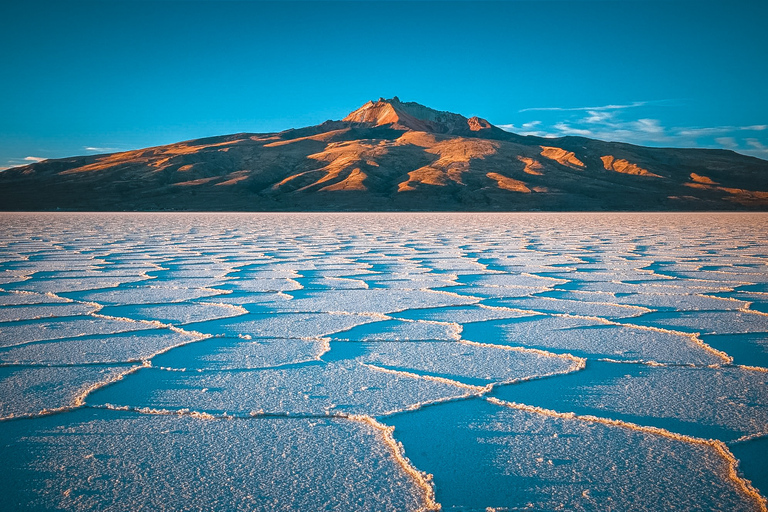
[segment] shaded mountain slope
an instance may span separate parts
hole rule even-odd
[[[585,210],[761,210],[768,208],[768,162],[723,150],[650,148],[576,137],[552,138],[525,137],[503,131],[483,119],[439,111],[395,98],[367,103],[342,120],[273,134],[235,134],[119,153],[49,160],[0,172],[0,208],[7,210],[208,210],[277,211],[312,210],[444,210],[448,211]]]

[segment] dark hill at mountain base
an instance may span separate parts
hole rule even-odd
[[[320,125],[271,134],[241,134],[221,136],[120,153],[49,160],[0,172],[0,210],[30,211],[71,210],[90,211],[527,211],[535,210],[622,211],[768,210],[768,162],[724,150],[650,148],[577,137],[551,138],[525,137],[501,130],[479,117],[468,118],[396,99],[369,102],[340,121],[328,121]]]

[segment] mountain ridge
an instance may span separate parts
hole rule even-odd
[[[768,210],[768,162],[725,150],[653,148],[579,137],[543,138],[509,133],[480,118],[436,110],[414,102],[402,102],[396,97],[367,102],[341,120],[329,120],[319,125],[263,134],[241,133],[203,138],[130,151],[48,160],[0,172],[0,210],[22,210],[273,211],[446,211],[617,210],[621,211]]]

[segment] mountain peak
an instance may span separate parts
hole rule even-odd
[[[369,101],[362,106],[345,117],[342,121],[369,124],[373,126],[391,125],[395,128],[445,134],[467,134],[494,127],[487,120],[476,117],[469,119],[461,115],[445,111],[439,111],[414,102],[403,102],[395,95],[391,100],[381,97],[376,101]]]

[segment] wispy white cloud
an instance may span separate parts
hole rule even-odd
[[[715,142],[724,148],[729,149],[735,149],[739,147],[739,145],[734,137],[719,137],[715,138]]]
[[[24,158],[25,161],[38,162],[40,162],[46,160],[46,158],[33,156],[28,156]]]
[[[587,111],[587,112],[591,111],[598,112],[596,111],[616,110],[639,107],[649,104],[651,102],[645,101],[640,101],[638,102],[634,102],[630,104],[614,104],[590,107],[533,107],[520,110],[518,112],[541,111]]]
[[[533,121],[522,124],[522,128],[525,129],[530,129],[535,128],[535,127],[540,125],[542,122],[538,120],[534,121]]]
[[[753,138],[747,138],[746,141],[747,145],[748,145],[758,151],[764,153],[768,153],[768,147],[761,142],[757,139]]]
[[[632,118],[628,109],[648,105],[655,102],[635,102],[627,105],[606,105],[601,107],[548,108],[525,109],[521,112],[548,110],[548,114],[541,114],[539,120],[525,122],[518,126],[513,124],[499,125],[503,129],[524,135],[547,137],[580,136],[609,141],[624,142],[641,145],[657,146],[712,148],[729,149],[745,154],[762,158],[768,158],[768,137],[760,133],[768,130],[768,124],[708,126],[668,126],[659,119],[639,116]]]
[[[103,147],[87,146],[83,148],[85,151],[101,153],[120,151],[121,148],[115,147]]]
[[[554,129],[558,131],[558,136],[567,135],[571,135],[589,137],[596,137],[595,133],[591,130],[587,129],[582,129],[573,127],[563,122],[554,124]]]
[[[533,129],[541,125],[541,121],[533,121],[531,122],[524,123],[519,127],[513,124],[506,124],[496,125],[500,128],[506,131],[513,132],[520,135],[526,136],[551,137],[555,136],[545,131]]]
[[[767,129],[768,125],[751,125],[747,126],[726,126],[704,127],[685,128],[678,131],[679,135],[684,136],[696,137],[711,136],[731,133],[737,131],[762,131]]]
[[[590,110],[586,112],[590,115],[582,120],[586,123],[594,124],[606,122],[612,119],[615,115],[614,111],[606,110]]]

